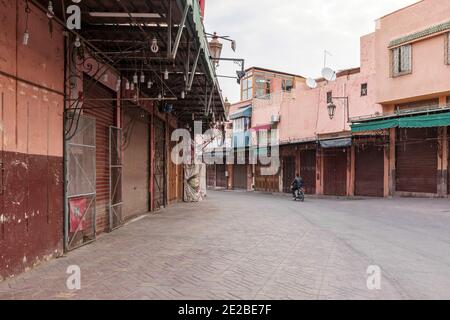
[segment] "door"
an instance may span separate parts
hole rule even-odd
[[[383,197],[384,193],[384,146],[377,146],[373,144],[367,144],[365,145],[356,146],[355,151],[355,195],[362,196]]]
[[[168,163],[169,180],[168,183],[168,198],[169,202],[172,202],[177,200],[178,172],[178,168],[179,166],[174,163],[171,158],[171,153],[173,149],[176,145],[176,141],[170,141],[170,149]],[[169,137],[171,137],[173,132],[176,129],[170,128],[170,132]]]
[[[145,111],[136,107],[126,109],[123,120],[124,140],[122,149],[124,154],[123,191],[124,208],[123,208],[125,220],[147,213],[149,210],[149,145],[149,131],[150,115]]]
[[[154,209],[158,210],[166,205],[166,145],[165,124],[162,120],[155,116],[154,121],[154,143],[155,147],[154,170]]]
[[[256,191],[267,192],[279,192],[279,175],[263,175],[262,173],[262,169],[266,166],[257,165],[255,169],[255,189]]]
[[[216,186],[219,188],[227,188],[226,166],[227,165],[220,164],[222,165],[216,165]]]
[[[344,196],[348,195],[347,194],[347,165],[348,149],[344,148],[337,148],[335,149],[324,149],[324,195]]]
[[[247,166],[245,165],[234,165],[233,176],[233,188],[236,189],[247,189]]]
[[[438,141],[437,143],[438,133],[437,128],[427,128],[423,129],[398,129],[397,133],[396,156],[396,190],[402,192],[437,194],[437,190],[438,172],[437,168],[438,160]]]
[[[316,194],[316,150],[304,150],[300,152],[300,174],[304,182],[306,194]]]
[[[284,158],[283,159],[283,192],[286,193],[292,193],[291,189],[292,183],[295,178],[296,173],[295,162],[295,157],[286,157]]]

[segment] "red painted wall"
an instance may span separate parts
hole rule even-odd
[[[4,170],[0,172],[0,187],[4,187],[4,191],[0,191],[0,279],[15,275],[44,261],[61,254],[63,246],[63,117],[64,52],[62,30],[54,23],[53,34],[50,34],[46,15],[30,4],[31,12],[29,19],[30,42],[28,46],[22,45],[22,36],[25,29],[25,0],[4,0],[0,12],[0,161],[3,165]]]

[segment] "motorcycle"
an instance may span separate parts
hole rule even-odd
[[[305,198],[305,190],[304,188],[300,188],[295,191],[295,196],[294,201],[299,201],[304,202]]]

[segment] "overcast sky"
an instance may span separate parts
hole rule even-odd
[[[237,41],[237,50],[234,54],[228,42],[224,42],[222,57],[245,58],[247,67],[257,66],[297,74],[307,77],[319,77],[322,69],[325,49],[333,54],[328,59],[328,66],[337,70],[359,66],[359,37],[374,31],[376,19],[395,10],[418,1],[415,0],[256,0],[206,0],[205,27],[207,32],[212,33],[216,31],[219,35],[229,36]],[[240,89],[235,80],[220,79],[223,95],[233,102],[240,101]],[[222,62],[217,74],[233,76],[238,68],[234,63]]]

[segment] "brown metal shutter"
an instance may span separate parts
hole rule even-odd
[[[226,165],[216,165],[216,186],[219,188],[227,188]]]
[[[423,193],[437,194],[438,158],[438,145],[437,141],[438,133],[437,128],[427,128],[425,129],[398,129],[397,134],[396,157],[396,190],[402,192]]]
[[[155,146],[154,173],[154,209],[157,210],[165,206],[166,204],[166,160],[165,127],[165,123],[156,116],[154,119],[154,142]]]
[[[216,173],[216,169],[215,165],[207,165],[207,173],[206,171],[207,177],[207,187],[213,188],[215,187],[215,183],[216,177],[215,178]]]
[[[346,184],[347,186],[347,159],[348,149],[340,148],[334,149],[324,149],[324,194],[329,195],[343,196],[347,195]]]
[[[265,167],[263,166],[258,165],[257,167],[256,165],[255,180],[255,189],[256,191],[267,192],[279,192],[279,177],[278,175],[266,176],[261,174],[261,170]]]
[[[96,225],[97,232],[105,232],[109,225],[109,134],[109,128],[115,124],[114,118],[115,114],[115,103],[116,93],[99,83],[93,83],[94,81],[85,75],[84,88],[85,100],[83,106],[83,113],[89,116],[95,117],[96,121]],[[109,100],[94,100],[96,99],[111,99]]]
[[[233,169],[233,188],[236,189],[247,189],[247,166],[245,165],[235,165]]]
[[[306,194],[316,194],[316,150],[306,150],[300,152],[300,174],[304,182],[305,187],[306,191]]]
[[[447,135],[448,143],[447,147],[448,153],[448,159],[447,163],[450,164],[450,137],[449,139],[450,131],[450,127],[447,127]],[[449,196],[450,194],[450,171],[447,165],[447,189]],[[446,101],[450,101],[449,97]],[[448,102],[448,105],[450,105],[450,103]]]
[[[295,162],[295,157],[287,157],[283,158],[283,192],[287,193],[291,193],[292,191],[291,192],[292,183],[295,178],[296,173]]]
[[[356,147],[355,152],[355,195],[362,196],[383,197],[384,193],[384,148],[376,146],[372,144],[368,144],[366,145],[361,145]]]

